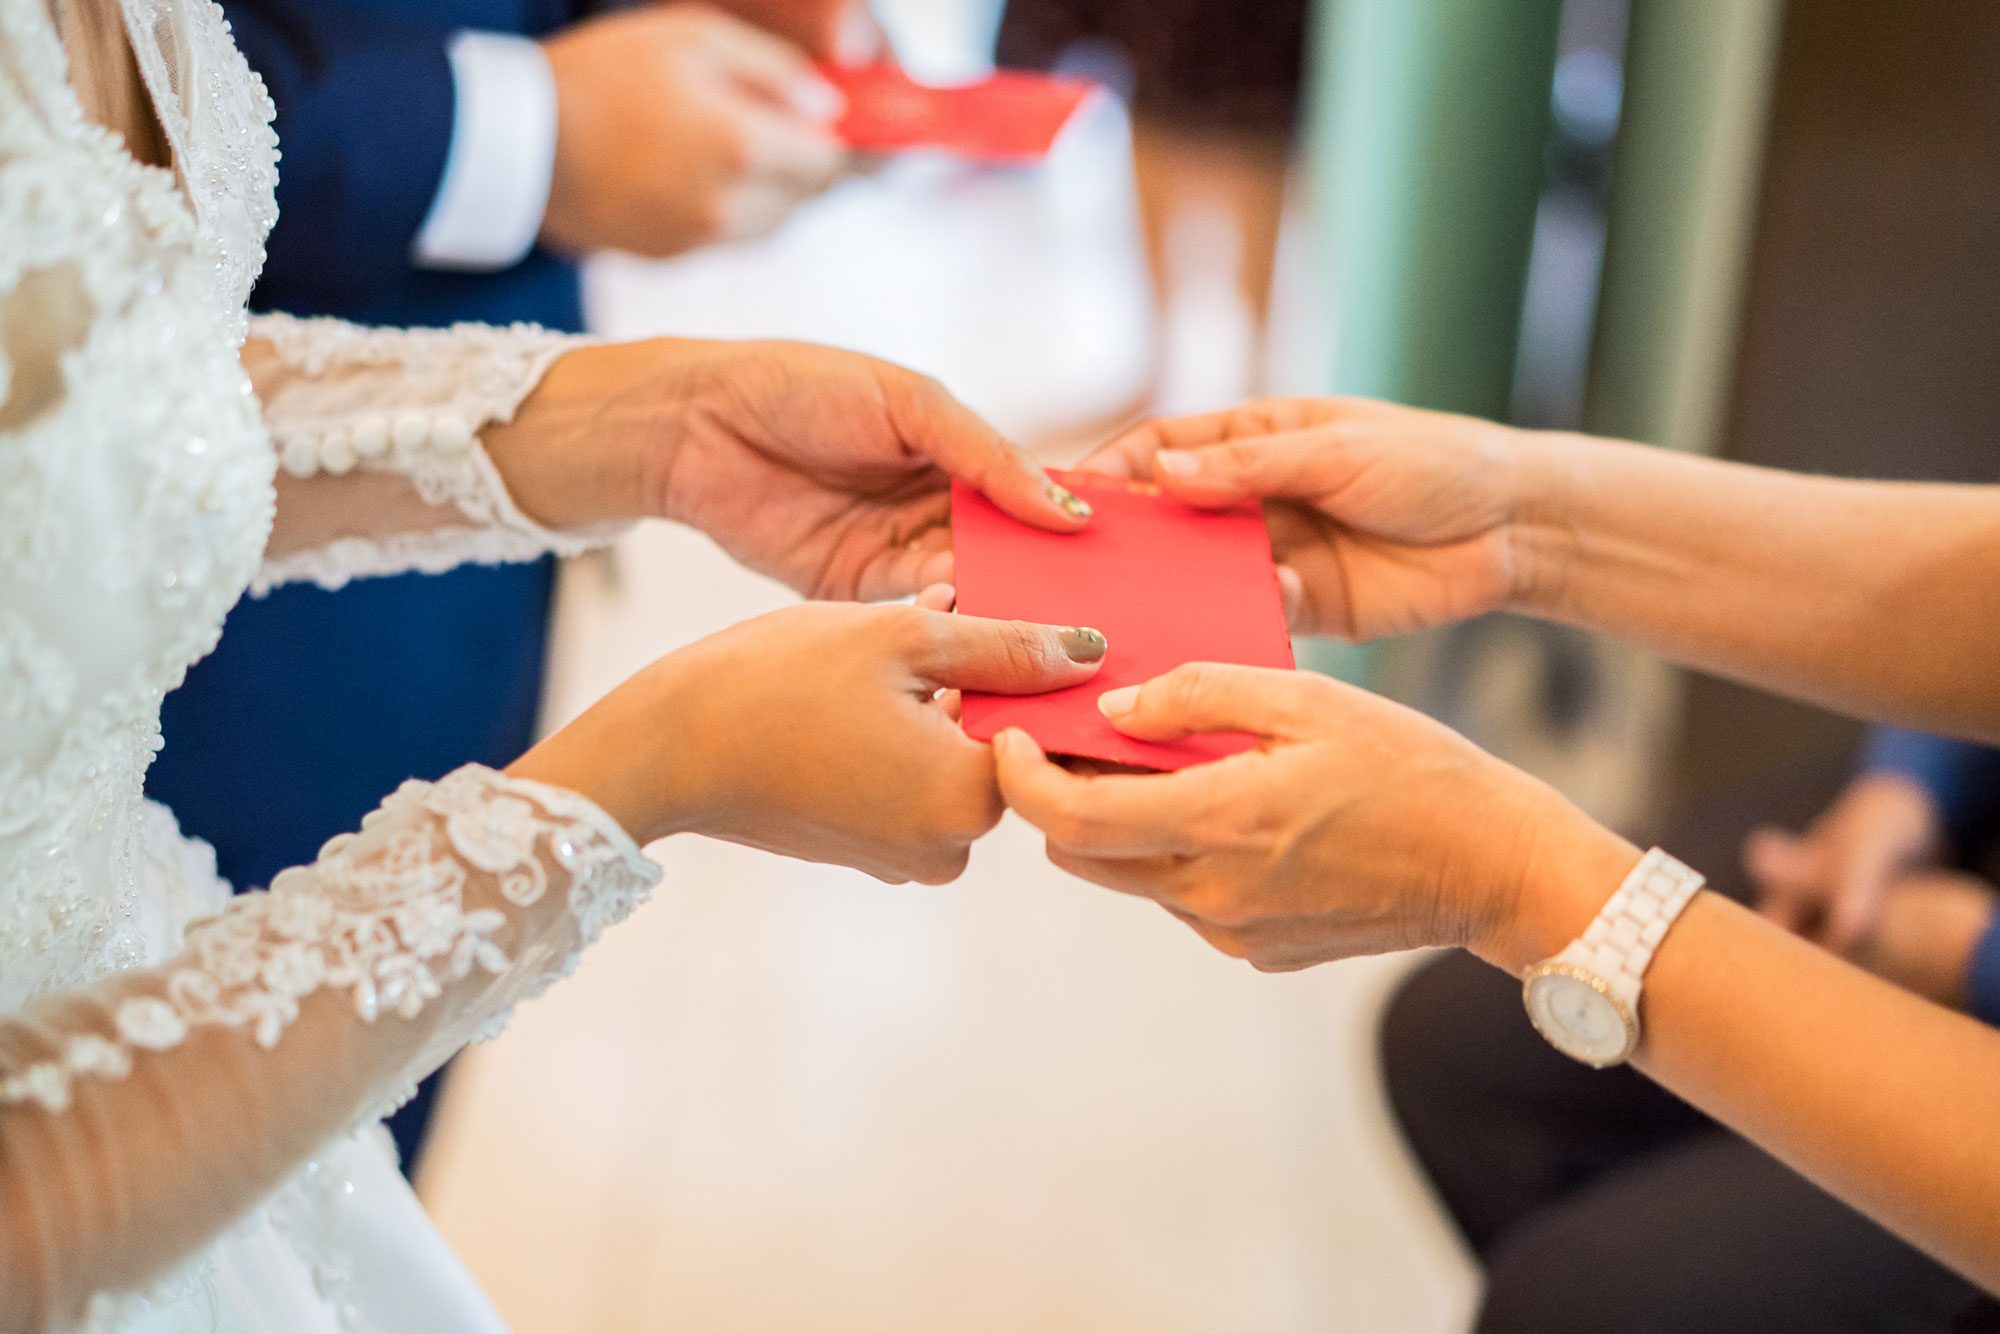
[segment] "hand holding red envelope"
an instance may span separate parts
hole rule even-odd
[[[987,163],[1018,164],[1036,161],[1048,155],[1060,132],[1096,87],[1088,82],[1023,72],[999,72],[977,82],[950,86],[920,85],[893,64],[821,67],[821,74],[845,96],[847,108],[834,130],[852,148],[877,154],[932,149]]]
[[[1052,476],[1091,503],[1095,514],[1087,528],[1072,534],[1047,533],[1010,519],[970,487],[953,483],[952,516],[958,611],[970,615],[1097,628],[1106,635],[1110,648],[1098,676],[1081,686],[1030,697],[965,694],[962,719],[968,735],[984,740],[1011,726],[1022,728],[1050,753],[1169,770],[1249,749],[1255,740],[1245,733],[1215,733],[1165,744],[1132,739],[1114,730],[1096,707],[1097,696],[1120,686],[1140,684],[1188,661],[1210,661],[1290,669],[1294,664],[1268,533],[1255,505],[1217,511],[1194,509],[1145,484],[1060,471]]]

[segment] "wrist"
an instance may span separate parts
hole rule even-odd
[[[1466,945],[1473,954],[1515,976],[1557,954],[1585,931],[1642,855],[1637,846],[1595,822],[1550,789],[1543,789],[1517,817],[1516,826],[1524,834],[1512,869],[1496,877],[1502,887],[1487,923]]]
[[[701,830],[707,815],[706,795],[714,788],[709,764],[684,723],[700,710],[680,687],[671,655],[639,673],[525,753],[505,770],[508,774],[572,790],[600,807],[642,846],[673,834]]]
[[[1580,544],[1576,501],[1581,489],[1579,476],[1586,438],[1567,432],[1515,430],[1513,436],[1515,490],[1509,532],[1510,581],[1505,610],[1547,618],[1562,608]]]
[[[562,529],[634,520],[655,513],[650,504],[660,473],[670,472],[685,415],[674,369],[679,359],[666,339],[642,343],[581,345],[559,358],[509,421],[482,430],[481,441],[515,502],[528,517],[547,528]]]
[[[592,240],[604,230],[594,225],[585,205],[591,196],[585,186],[601,168],[591,151],[597,129],[595,107],[586,99],[595,91],[588,58],[595,34],[592,23],[588,22],[544,38],[538,43],[551,73],[555,111],[554,153],[547,198],[537,239],[539,244],[558,253],[579,257],[594,248]]]

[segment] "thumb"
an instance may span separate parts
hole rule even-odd
[[[932,686],[1006,694],[1035,694],[1077,685],[1095,675],[1109,648],[1102,633],[1086,627],[1055,627],[1020,621],[993,620],[921,610],[912,613],[915,626],[908,646],[907,666]]]
[[[1358,463],[1344,444],[1323,429],[1257,436],[1191,449],[1162,449],[1152,460],[1153,473],[1165,490],[1190,504],[1214,507],[1269,497],[1300,497],[1320,494],[1332,488],[1354,471]]]
[[[1115,730],[1142,740],[1168,741],[1194,734],[1219,731],[1243,731],[1271,739],[1295,739],[1303,735],[1315,698],[1323,698],[1331,683],[1310,673],[1209,663],[1184,665],[1143,684],[1108,691],[1098,699],[1099,707]]]

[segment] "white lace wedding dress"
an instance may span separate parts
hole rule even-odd
[[[533,328],[384,334],[325,321],[245,320],[245,302],[275,210],[270,106],[210,0],[122,0],[129,35],[175,169],[142,165],[80,108],[46,0],[0,0],[0,1327],[309,1333],[487,1330],[500,1322],[424,1219],[371,1122],[461,1043],[497,1029],[512,1005],[565,971],[581,948],[646,894],[658,873],[610,818],[578,796],[473,767],[392,794],[362,828],[261,893],[230,900],[208,854],[141,794],[163,696],[214,643],[229,605],[253,585],[521,557],[602,537],[542,531],[512,505],[476,437],[481,425],[508,417],[564,343]],[[370,487],[367,522],[323,525],[321,537],[266,560],[278,480],[302,500]]]

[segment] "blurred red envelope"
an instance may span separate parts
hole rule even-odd
[[[1096,707],[1097,696],[1119,686],[1140,683],[1189,661],[1212,661],[1290,669],[1294,662],[1266,526],[1254,505],[1222,511],[1196,510],[1143,485],[1079,473],[1051,474],[1091,503],[1095,514],[1087,529],[1068,535],[1038,530],[1009,518],[976,491],[954,482],[952,512],[958,611],[964,614],[1098,628],[1109,640],[1109,653],[1097,677],[1081,686],[1035,696],[964,695],[963,722],[968,735],[984,740],[1009,727],[1021,727],[1049,752],[1169,770],[1249,749],[1255,742],[1245,733],[1215,733],[1164,744],[1134,740],[1113,730]]]
[[[919,85],[894,64],[821,67],[821,74],[845,95],[848,107],[834,130],[851,148],[881,153],[930,148],[989,163],[1027,163],[1046,157],[1063,127],[1096,87],[1088,82],[1023,72],[1001,72],[974,83],[950,86]]]

